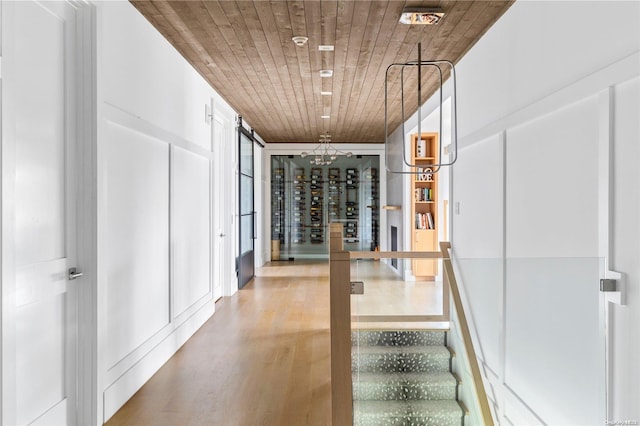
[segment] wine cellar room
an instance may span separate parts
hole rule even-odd
[[[328,259],[329,249],[329,223],[343,223],[343,240],[346,251],[379,251],[387,239],[381,233],[385,226],[382,214],[385,197],[384,190],[384,150],[381,144],[369,144],[331,145],[331,151],[323,158],[312,151],[313,146],[298,144],[268,144],[265,149],[265,228],[269,233],[269,243],[265,250],[265,258],[274,261],[285,261],[305,259]]]

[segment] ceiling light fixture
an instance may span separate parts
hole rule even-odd
[[[338,155],[344,155],[348,158],[352,157],[353,153],[340,150],[331,145],[331,135],[327,132],[320,135],[320,143],[310,152],[303,152],[299,155],[303,158],[311,155],[314,157],[310,160],[310,164],[323,166],[326,165],[331,165],[338,157]]]
[[[319,45],[318,48],[319,51],[334,51],[334,46],[332,45]]]
[[[452,82],[452,112],[450,132],[453,152],[447,155],[448,159],[443,159],[443,148],[442,141],[438,141],[438,148],[434,153],[435,159],[432,164],[413,164],[407,161],[404,147],[406,143],[405,136],[405,104],[404,85],[400,89],[401,130],[402,144],[402,159],[405,165],[412,169],[394,170],[387,167],[388,172],[398,174],[420,175],[425,167],[431,169],[430,173],[435,174],[444,166],[451,166],[457,161],[458,155],[457,119],[456,98],[456,74],[453,62],[446,60],[422,60],[422,44],[418,41],[418,60],[392,64],[387,67],[384,85],[384,103],[385,155],[386,163],[389,164],[388,157],[389,136],[388,131],[389,115],[388,102],[390,98],[396,99],[397,91],[389,92],[388,86],[390,71],[394,68],[401,67],[400,74],[408,67],[417,67],[417,106],[417,134],[421,136],[422,110],[422,89],[420,83],[422,79],[422,67],[432,67],[438,69],[440,87],[438,92],[440,96],[439,115],[439,135],[443,135],[443,75],[447,70],[443,70],[441,66],[448,66]]]
[[[418,25],[436,25],[441,21],[445,14],[442,9],[436,8],[405,8],[400,17],[399,22],[403,24]]]
[[[293,37],[292,38],[293,43],[294,42],[296,46],[301,47],[302,47],[307,43],[308,39],[308,37],[302,36],[295,36]]]
[[[332,94],[332,92],[330,91],[322,91],[320,92],[322,96],[331,96]]]
[[[322,115],[321,118],[324,119],[328,119],[331,117],[328,115]]]
[[[325,78],[332,77],[333,73],[333,70],[320,70],[320,77]]]

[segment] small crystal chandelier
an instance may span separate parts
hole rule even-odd
[[[331,138],[330,133],[326,132],[320,135],[319,144],[310,152],[303,152],[299,155],[303,158],[310,156],[315,157],[310,160],[310,164],[315,165],[330,165],[336,160],[338,155],[344,155],[349,159],[353,154],[350,152],[346,152],[338,149],[331,144]]]

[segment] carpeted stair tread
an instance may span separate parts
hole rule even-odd
[[[353,396],[354,400],[405,400],[405,388],[401,385],[405,382],[401,373],[394,372],[392,373],[362,373],[353,375]]]
[[[416,373],[409,373],[365,373],[355,374],[353,378],[353,388],[354,400],[435,400],[456,399],[457,380],[450,372]]]
[[[417,354],[426,354],[450,359],[451,353],[448,348],[441,346],[362,346],[360,347],[352,347],[352,353],[354,354],[358,353],[362,355],[367,355],[371,354],[382,355],[390,353]]]
[[[435,426],[459,426],[464,413],[457,401],[453,400],[433,401],[427,400],[419,401],[358,401],[354,406],[354,426],[361,426],[413,425]]]
[[[429,381],[431,383],[441,385],[457,385],[458,383],[456,377],[448,371],[444,372],[435,372],[431,373],[417,372],[406,372],[401,375],[407,380],[411,382]]]
[[[360,347],[353,347],[352,352],[352,372],[376,372],[380,373],[389,372],[424,372],[449,371],[451,354],[447,348],[443,346],[405,346],[400,347],[390,346],[364,346]]]
[[[440,331],[403,330],[391,331],[387,330],[383,331],[361,331],[352,331],[352,344],[362,346],[414,346],[441,345],[445,345],[445,331]]]
[[[354,403],[353,422],[353,426],[372,426],[376,425],[393,426],[399,426],[406,425],[411,416],[411,408],[407,401],[358,401]]]

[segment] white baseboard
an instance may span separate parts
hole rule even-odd
[[[203,306],[167,336],[129,369],[105,389],[103,395],[103,422],[105,422],[112,416],[158,371],[197,330],[213,315],[216,303],[212,300]]]

